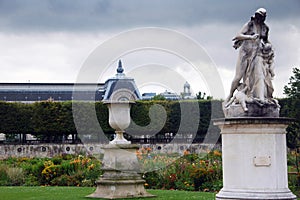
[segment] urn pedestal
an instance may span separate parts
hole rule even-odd
[[[110,144],[103,148],[105,152],[103,160],[103,165],[102,169],[104,173],[96,183],[97,187],[96,191],[87,197],[96,198],[114,199],[123,198],[153,197],[155,195],[150,194],[144,189],[144,185],[145,181],[141,178],[139,162],[138,162],[136,154],[136,150],[139,148],[138,145],[128,144]]]
[[[137,159],[136,152],[139,148],[139,146],[132,143],[124,138],[123,134],[125,130],[130,124],[131,121],[130,112],[131,105],[137,100],[142,98],[141,97],[135,84],[133,79],[125,76],[121,61],[119,60],[116,76],[106,81],[105,86],[106,90],[102,102],[108,106],[109,116],[109,123],[112,128],[115,129],[115,136],[114,140],[110,141],[109,144],[103,147],[104,153],[104,157],[102,161],[103,166],[102,169],[104,173],[96,183],[97,187],[96,191],[87,197],[96,198],[116,199],[121,198],[130,198],[153,197],[154,195],[147,193],[144,187],[145,182],[141,177],[139,163]]]
[[[248,118],[228,118],[215,120],[214,124],[219,126],[221,130],[222,140],[223,180],[223,188],[216,196],[217,200],[226,199],[296,199],[296,197],[288,188],[286,145],[286,128],[290,122],[290,119],[284,118],[272,118],[250,117]]]

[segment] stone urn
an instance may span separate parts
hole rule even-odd
[[[119,61],[116,77],[109,79],[106,83],[106,91],[102,102],[107,105],[109,112],[109,125],[114,129],[116,134],[115,138],[103,147],[104,153],[102,164],[103,175],[96,181],[97,187],[96,191],[87,197],[94,198],[116,199],[123,198],[136,198],[153,197],[154,195],[148,193],[144,187],[145,181],[141,177],[139,163],[135,152],[139,149],[139,145],[135,144],[132,144],[124,138],[123,134],[125,130],[130,124],[131,119],[130,112],[131,105],[137,100],[142,99],[137,89],[133,79],[128,78],[124,75],[121,61]]]
[[[131,103],[127,101],[125,102],[120,101],[118,102],[113,102],[107,103],[108,108],[109,112],[109,125],[114,129],[115,129],[116,136],[115,136],[114,140],[111,141],[110,144],[130,144],[130,141],[128,141],[124,138],[123,133],[125,132],[124,130],[129,126],[130,122],[130,111]]]

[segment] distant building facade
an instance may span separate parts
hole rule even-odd
[[[135,80],[131,78],[125,77],[124,70],[120,59],[118,66],[116,76],[108,80],[104,83],[0,83],[0,101],[30,103],[42,101],[100,101],[104,99],[106,95],[111,95],[110,93],[106,93],[106,91],[116,90],[121,87],[122,88],[126,88],[132,90],[138,99],[142,99],[141,95],[135,85],[131,84]]]
[[[192,95],[190,87],[190,84],[186,81],[185,85],[184,83],[183,92],[182,91],[181,95],[175,94],[177,93],[171,92],[166,90],[165,92],[159,94],[167,100],[178,100],[185,99],[183,100],[192,99],[196,99],[196,97]],[[142,99],[145,100],[151,100],[158,94],[154,93],[143,93],[142,95]]]
[[[143,93],[142,96],[142,100],[150,100],[154,98],[155,95],[156,97],[156,93]]]
[[[180,100],[181,98],[181,96],[175,93],[171,92],[170,92],[166,90],[165,92],[159,94],[162,96],[167,100]]]
[[[102,100],[104,93],[104,84],[80,83],[75,83],[77,84],[71,83],[0,83],[0,101],[17,102],[31,103],[32,102],[51,100],[52,101],[62,101],[81,100],[85,101]]]
[[[167,100],[178,100],[182,99],[181,96],[177,95],[176,93],[170,92],[166,90],[165,92],[159,94],[159,95],[163,97]],[[142,96],[142,100],[152,100],[157,94],[155,93],[143,93]]]

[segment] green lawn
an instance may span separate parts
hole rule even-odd
[[[0,199],[3,200],[81,200],[85,199],[86,200],[90,198],[85,198],[85,196],[92,193],[96,189],[90,187],[0,187]],[[157,196],[158,197],[152,198],[146,198],[156,200],[170,199],[177,200],[187,199],[210,200],[216,199],[214,193],[193,192],[181,191],[159,190],[148,190],[148,192]]]

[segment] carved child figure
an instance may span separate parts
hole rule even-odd
[[[247,84],[239,83],[238,87],[237,88],[238,92],[232,97],[228,103],[226,103],[225,108],[229,107],[229,105],[233,103],[237,103],[241,104],[242,107],[245,112],[249,111],[248,110],[247,106],[246,105],[246,101],[248,101],[248,96],[247,98],[246,92],[248,88],[246,85]]]
[[[263,67],[265,78],[265,84],[266,90],[265,94],[266,98],[270,99],[273,98],[273,93],[274,89],[273,87],[272,80],[275,75],[273,62],[274,56],[274,52],[270,43],[267,43],[262,46],[262,50],[260,55],[263,59]]]

